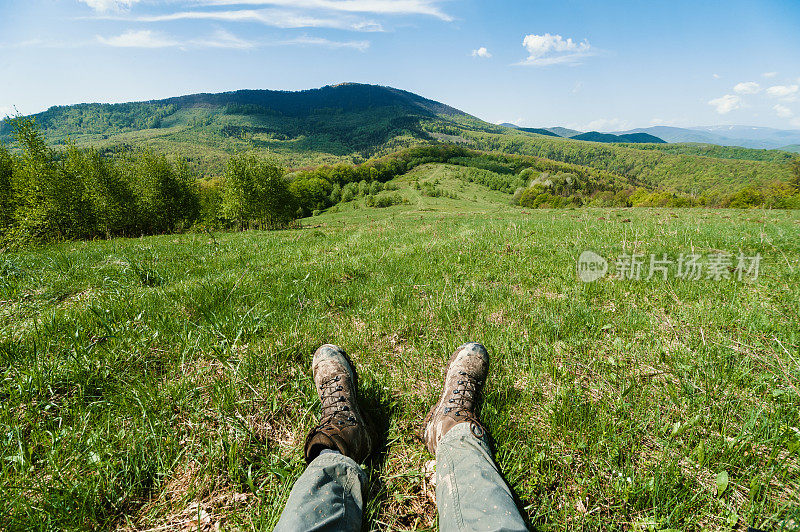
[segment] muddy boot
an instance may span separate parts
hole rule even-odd
[[[314,353],[312,364],[313,377],[321,402],[321,418],[318,426],[311,430],[306,439],[305,446],[305,459],[309,463],[325,449],[338,450],[341,454],[361,463],[371,453],[376,439],[358,405],[358,391],[357,374],[345,351],[335,345],[325,344]]]
[[[472,433],[479,438],[483,438],[485,431],[477,417],[477,408],[488,371],[489,356],[484,346],[477,343],[467,343],[458,348],[451,358],[447,369],[443,393],[426,417],[422,427],[421,438],[431,453],[435,455],[439,441],[454,425],[469,422]]]

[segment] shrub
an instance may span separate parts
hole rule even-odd
[[[338,183],[334,183],[332,187],[331,192],[329,198],[331,204],[335,204],[340,202],[342,198],[342,191],[341,187]]]
[[[341,201],[348,202],[353,200],[357,193],[357,186],[353,183],[347,183],[342,190]]]
[[[724,206],[732,208],[750,208],[764,204],[764,198],[761,192],[752,187],[747,187],[729,196],[725,201]]]
[[[567,198],[555,195],[548,192],[540,185],[535,185],[526,189],[520,194],[519,201],[520,206],[528,208],[559,208],[574,204],[573,198]]]
[[[389,194],[383,194],[379,195],[375,201],[375,207],[382,208],[388,207],[399,204],[404,203],[404,199],[398,192],[394,192]]]

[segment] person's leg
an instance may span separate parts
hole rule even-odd
[[[436,499],[441,531],[523,531],[527,529],[510,491],[493,460],[485,434],[480,426],[469,423],[461,423],[453,427],[440,440],[436,454]]]
[[[275,531],[280,532],[321,531],[359,531],[361,527],[364,499],[364,487],[366,483],[366,475],[355,461],[337,452],[324,451],[309,464],[304,474],[295,483]]]
[[[487,433],[476,416],[484,383],[488,374],[489,354],[481,344],[467,343],[458,348],[452,357],[447,369],[443,393],[426,418],[422,429],[422,438],[429,450],[437,459],[437,479],[436,496],[440,531],[526,531],[526,525],[515,503],[510,489],[502,478],[492,458]]]
[[[284,531],[359,531],[361,526],[366,476],[358,464],[367,458],[374,447],[375,437],[359,407],[357,374],[345,352],[337,346],[325,344],[315,352],[312,364],[314,380],[321,402],[321,423],[310,431],[306,439],[304,452],[308,467],[295,484],[275,530]]]

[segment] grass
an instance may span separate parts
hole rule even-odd
[[[61,244],[0,257],[0,429],[0,516],[9,530],[186,528],[190,526],[270,530],[277,520],[294,481],[303,472],[302,444],[319,408],[309,369],[310,354],[324,341],[343,345],[357,364],[368,409],[379,422],[386,439],[372,464],[365,529],[435,529],[435,506],[425,472],[431,457],[413,435],[441,386],[441,370],[455,347],[468,340],[482,341],[493,357],[482,418],[495,439],[498,463],[537,530],[797,529],[800,518],[800,396],[800,212],[599,209],[528,211],[505,206],[494,193],[458,179],[456,167],[431,166],[415,177],[434,180],[459,199],[422,197],[412,186],[413,175],[396,180],[410,204],[380,209],[364,207],[362,199],[306,221],[303,230],[204,235],[193,234]],[[587,285],[576,278],[576,258],[586,248],[612,259],[625,253],[740,252],[764,256],[758,280],[624,280],[608,277]]]

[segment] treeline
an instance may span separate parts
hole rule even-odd
[[[703,157],[668,150],[625,147],[620,145],[608,146],[542,137],[538,138],[511,133],[500,135],[462,130],[461,134],[473,148],[512,154],[530,155],[544,159],[563,162],[611,173],[630,181],[635,187],[676,190],[697,197],[704,196],[703,203],[711,205],[722,205],[731,192],[749,187],[770,187],[773,182],[787,182],[790,176],[785,157],[774,157],[759,161],[730,158]]]
[[[143,102],[139,103],[103,104],[96,103],[67,106],[56,106],[36,115],[36,123],[52,137],[63,137],[75,131],[81,134],[108,135],[137,130],[161,127],[164,119],[175,113],[178,109],[176,105]],[[0,121],[0,138],[10,135],[14,127],[14,119]]]
[[[643,150],[651,150],[668,153],[707,157],[722,159],[748,160],[755,161],[772,162],[780,164],[789,164],[794,158],[793,153],[777,149],[757,149],[734,146],[723,146],[710,144],[692,143],[674,143],[672,144],[645,144],[641,145],[627,144],[623,146]]]
[[[103,238],[180,232],[195,227],[226,229],[286,227],[296,219],[314,214],[335,204],[363,196],[366,206],[386,207],[403,201],[386,182],[424,162],[445,162],[452,158],[474,155],[464,148],[441,146],[416,148],[356,166],[342,164],[287,172],[281,167],[248,154],[230,157],[220,182],[202,183],[184,159],[172,160],[145,150],[99,151],[68,146],[63,151],[49,147],[43,134],[31,120],[20,119],[13,124],[17,149],[12,152],[0,145],[0,238],[6,245],[59,240]]]
[[[530,156],[484,153],[448,143],[409,148],[356,166],[343,164],[290,171],[246,153],[229,157],[221,180],[202,183],[185,159],[172,159],[144,150],[123,149],[111,150],[80,149],[71,144],[61,151],[48,146],[43,134],[31,120],[14,120],[14,137],[18,147],[12,152],[0,145],[0,239],[5,245],[58,240],[103,238],[179,232],[194,228],[230,229],[287,227],[296,219],[316,214],[337,204],[363,198],[365,206],[384,207],[405,201],[388,181],[426,163],[449,163],[467,168],[460,178],[513,196],[511,202],[524,207],[607,206],[698,206],[800,208],[800,159],[793,160],[790,181],[743,188],[709,202],[708,197],[655,189],[604,170]],[[441,196],[437,188],[419,186],[422,195]]]
[[[16,121],[14,135],[20,149],[14,156],[0,145],[0,238],[7,242],[27,242],[162,233],[180,231],[191,225],[199,216],[199,204],[194,175],[184,161],[171,162],[162,156],[142,151],[128,154],[115,160],[101,156],[97,151],[81,149],[71,146],[60,152],[47,146],[44,136],[31,121]]]
[[[578,176],[567,172],[550,173],[544,172],[528,181],[528,185],[516,189],[511,201],[512,204],[530,208],[552,208],[590,206],[595,207],[702,207],[745,208],[800,209],[800,158],[791,163],[793,175],[791,182],[774,182],[761,187],[750,186],[725,195],[717,196],[717,202],[711,202],[707,196],[692,196],[685,193],[641,187],[627,186],[615,189],[597,190],[588,193],[583,187]]]

